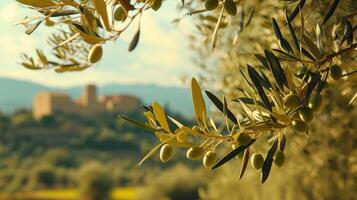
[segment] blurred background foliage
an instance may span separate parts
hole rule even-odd
[[[263,186],[259,180],[260,173],[253,170],[247,170],[246,176],[238,182],[238,175],[242,161],[238,159],[227,164],[213,173],[201,167],[199,162],[186,162],[183,152],[176,152],[175,160],[163,165],[159,164],[158,155],[151,159],[140,168],[136,167],[137,162],[152,146],[156,141],[154,137],[121,121],[114,115],[106,115],[85,119],[61,113],[44,118],[40,121],[33,120],[30,112],[22,110],[10,116],[1,115],[0,164],[0,189],[9,192],[47,188],[80,187],[85,194],[92,190],[94,198],[105,197],[110,189],[115,186],[142,186],[138,192],[138,199],[211,199],[354,199],[357,195],[357,138],[356,134],[357,118],[356,103],[348,105],[351,98],[356,90],[356,81],[352,82],[343,81],[335,82],[329,80],[323,95],[324,105],[311,124],[309,135],[297,134],[291,130],[287,130],[286,164],[282,168],[273,167],[269,180]],[[199,68],[201,81],[204,87],[231,98],[239,96],[246,86],[239,70],[245,64],[259,65],[253,54],[278,47],[271,24],[272,16],[280,22],[284,21],[284,9],[292,10],[299,1],[286,2],[277,0],[269,1],[252,0],[239,2],[237,17],[226,17],[218,34],[216,48],[211,50],[211,37],[217,18],[218,11],[207,12],[190,16],[198,29],[189,38],[194,52],[193,59]],[[344,19],[348,18],[355,25],[357,5],[354,0],[343,0],[339,5],[331,20],[324,25],[324,51],[329,52],[334,48],[344,32]],[[304,28],[315,41],[315,26],[325,14],[327,7],[333,1],[323,0],[312,0],[307,2],[302,12],[305,20]],[[356,53],[352,51],[333,60],[346,72],[356,70]],[[202,1],[187,1],[185,10],[204,6]],[[260,143],[252,148],[258,152],[266,152],[267,144]],[[90,174],[85,182],[81,183],[82,179],[75,178],[79,174]],[[298,71],[300,64],[289,63],[294,72]],[[237,112],[241,111],[232,102],[228,102],[230,108]],[[292,25],[298,30],[302,28],[297,18]],[[138,111],[128,117],[142,119]],[[186,125],[192,122],[176,116],[174,116]],[[289,35],[286,27],[282,27],[283,35]],[[98,163],[92,164],[94,158]],[[176,164],[180,161],[186,165]],[[98,177],[106,177],[98,181]],[[110,176],[105,172],[111,172]],[[94,191],[100,188],[104,190]]]

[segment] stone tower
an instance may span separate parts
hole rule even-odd
[[[85,86],[83,93],[81,97],[81,104],[84,106],[88,107],[92,107],[96,106],[97,102],[97,97],[96,86],[92,84]]]

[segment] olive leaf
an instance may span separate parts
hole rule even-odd
[[[56,5],[53,1],[49,0],[40,0],[36,1],[32,0],[16,0],[17,2],[30,6],[41,8],[56,6]]]
[[[160,147],[169,141],[173,139],[169,139],[167,140],[163,142],[162,142],[156,146],[147,154],[145,156],[138,164],[138,166],[140,166],[149,158],[158,150],[160,149]]]
[[[254,87],[247,78],[245,74],[242,69],[243,68],[239,68],[239,70],[244,79],[248,86],[250,86],[252,89]]]
[[[172,123],[173,122],[178,128],[180,128],[184,127],[183,124],[182,124],[177,120],[169,116],[168,117]]]
[[[334,0],[334,1],[328,10],[327,13],[324,18],[320,25],[322,26],[324,23],[328,21],[333,14],[337,7],[340,1],[341,0]]]
[[[27,28],[28,29],[24,32],[28,35],[31,35],[39,26],[43,21],[44,20],[41,20],[39,21]]]
[[[272,24],[276,37],[278,40],[281,47],[288,52],[292,52],[292,49],[289,43],[283,36],[281,33],[280,29],[278,24],[274,18],[272,18]]]
[[[347,20],[346,22],[347,24],[346,32],[347,44],[350,45],[353,43],[353,30],[354,32],[351,22]]]
[[[105,30],[106,30],[110,31],[111,29],[110,23],[109,20],[107,10],[107,6],[104,0],[93,0],[93,3],[104,24]]]
[[[131,41],[131,42],[128,49],[129,52],[133,51],[136,47],[139,41],[140,37],[140,27],[139,27],[132,40]]]
[[[165,131],[170,132],[171,132],[169,126],[168,122],[167,121],[166,115],[163,109],[157,102],[153,102],[153,104],[152,105],[154,114],[157,120]]]
[[[270,82],[268,78],[264,73],[260,71],[260,75],[258,72],[259,77],[258,75],[258,78],[263,87],[269,90],[270,89],[272,88],[272,84]]]
[[[249,15],[248,20],[246,22],[245,26],[248,26],[250,23],[255,13],[255,6],[251,11]]]
[[[39,12],[47,16],[51,15],[49,16],[52,17],[58,17],[67,16],[79,14],[80,13],[76,10],[61,10],[53,12],[53,11],[50,12],[46,10],[40,10]]]
[[[265,57],[259,54],[254,54],[254,55],[259,61],[266,69],[270,70],[268,63]]]
[[[215,169],[221,166],[232,159],[233,158],[242,152],[256,141],[256,139],[251,139],[251,140],[248,144],[244,145],[242,145],[233,150],[225,156],[215,164],[212,168],[213,169]]]
[[[285,148],[286,142],[286,136],[287,135],[283,134],[282,138],[281,138],[279,150],[283,152]]]
[[[312,60],[317,60],[304,48],[301,49],[301,50],[303,54],[307,57]]]
[[[258,93],[262,100],[265,105],[266,108],[270,111],[272,111],[272,107],[271,106],[268,98],[263,89],[258,77],[259,75],[255,70],[254,68],[249,65],[247,65],[248,71],[248,73],[250,77],[253,82],[254,85],[258,92]]]
[[[283,38],[282,34],[281,33],[280,29],[277,22],[276,22],[275,18],[272,18],[272,24],[276,38],[279,40],[282,40]]]
[[[244,153],[242,166],[241,167],[240,172],[239,179],[240,181],[243,176],[245,172],[248,165],[250,156],[250,152],[249,148],[247,148]]]
[[[290,35],[294,45],[295,49],[299,52],[300,50],[300,46],[296,36],[295,31],[288,17],[287,11],[285,11],[285,17],[286,21],[289,31]]]
[[[261,183],[264,183],[267,179],[269,175],[273,161],[273,157],[277,148],[278,144],[278,140],[276,139],[273,144],[270,148],[264,161],[263,167],[262,168],[262,172]]]
[[[288,19],[289,22],[291,22],[297,15],[303,7],[305,3],[306,0],[300,0],[300,1],[297,6],[296,6],[291,14]]]
[[[316,86],[320,81],[321,79],[321,75],[316,73],[310,73],[312,77],[312,78],[307,87],[307,88],[304,98],[304,103],[307,103],[310,98],[310,97],[312,93],[312,92]]]
[[[151,132],[155,132],[157,130],[139,121],[129,118],[125,116],[119,115],[119,119],[120,118],[131,123],[132,124],[138,127]]]
[[[267,50],[265,50],[265,55],[268,61],[270,68],[271,72],[272,72],[275,79],[280,89],[282,90],[284,89],[284,85],[288,87],[287,81],[285,73],[280,64],[280,63],[275,55],[271,52]]]
[[[237,99],[233,99],[232,101],[237,102],[241,101],[247,104],[253,105],[255,104],[253,99],[246,97],[241,97]],[[257,101],[257,104],[261,107],[266,109],[266,107],[264,103],[260,101]]]
[[[219,98],[214,95],[214,94],[209,91],[206,90],[205,92],[208,97],[221,112],[222,112],[224,111],[224,107],[223,103],[219,100]],[[226,107],[227,116],[233,123],[237,125],[238,123],[238,122],[234,114],[227,108]]]
[[[197,122],[205,123],[206,113],[206,107],[201,91],[201,89],[196,79],[194,78],[192,78],[191,85],[192,92],[192,96],[196,118]]]
[[[319,59],[323,58],[322,57],[322,56],[318,48],[310,38],[310,37],[305,34],[303,34],[303,38],[304,42],[309,49],[310,51],[314,56],[315,57]]]

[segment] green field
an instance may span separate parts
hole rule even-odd
[[[16,200],[70,200],[74,200],[78,199],[78,195],[79,195],[78,191],[73,189],[55,189],[51,190],[41,190],[30,192],[26,192],[20,193],[13,195],[10,196],[5,194],[0,195],[0,199],[5,200],[15,199]],[[123,188],[118,188],[114,189],[111,195],[112,196],[112,200],[132,200],[136,199],[136,192],[138,188],[136,187],[125,187]]]

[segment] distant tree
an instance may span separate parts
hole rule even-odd
[[[29,182],[29,187],[33,189],[38,188],[51,188],[55,186],[56,180],[56,175],[55,170],[52,166],[48,165],[39,165],[41,166],[36,166],[33,170],[32,168],[31,176]]]
[[[110,199],[110,194],[114,186],[114,183],[113,178],[109,172],[105,169],[105,167],[98,163],[89,163],[81,167],[78,179],[79,183],[80,194],[80,198],[84,200],[106,200]]]
[[[32,125],[34,123],[32,115],[33,114],[25,110],[18,110],[20,111],[16,111],[11,117],[11,124],[16,127],[27,126]]]
[[[74,155],[67,150],[68,149],[60,148],[55,148],[47,151],[43,156],[42,160],[47,163],[51,164],[55,166],[62,167],[67,167],[67,168],[75,166],[75,160]]]
[[[56,118],[52,115],[46,115],[48,116],[43,116],[40,121],[40,123],[44,126],[54,126],[56,123]]]

